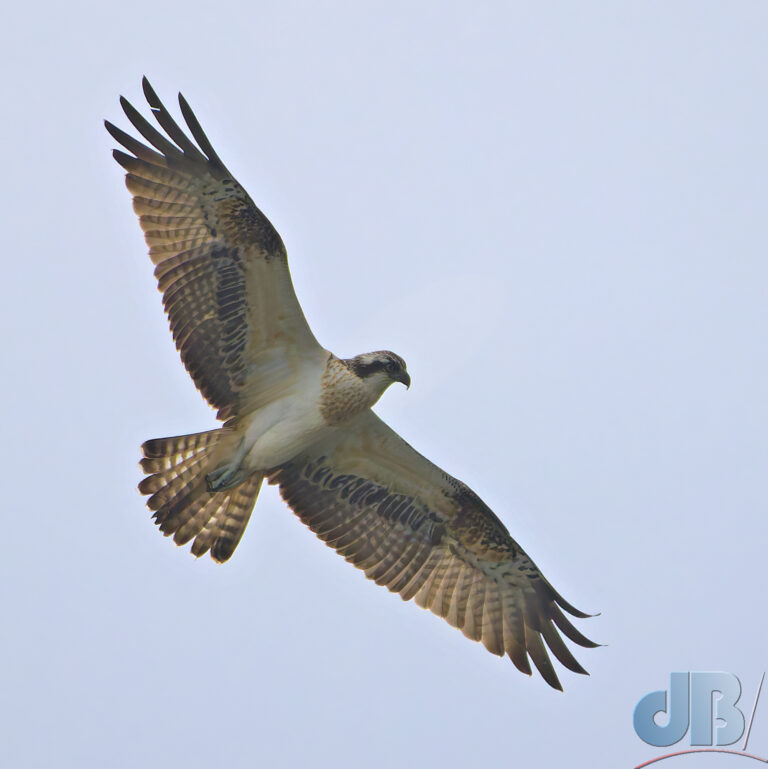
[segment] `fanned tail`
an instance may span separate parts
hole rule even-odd
[[[178,546],[194,540],[191,549],[192,554],[199,557],[209,551],[216,562],[224,562],[232,556],[246,528],[263,480],[263,473],[252,473],[238,486],[220,491],[210,491],[205,478],[231,450],[229,431],[220,429],[201,433],[146,441],[141,448],[144,456],[140,464],[147,476],[139,485],[139,492],[149,496],[147,504],[154,513],[153,518],[166,537],[171,535]]]

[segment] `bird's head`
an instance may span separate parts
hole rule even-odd
[[[359,377],[376,393],[376,397],[380,396],[392,382],[399,382],[409,387],[411,382],[410,377],[407,371],[405,362],[401,357],[390,351],[377,351],[359,355],[346,361],[351,370]]]

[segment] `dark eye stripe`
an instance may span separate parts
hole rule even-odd
[[[355,374],[362,378],[369,377],[375,373],[384,371],[390,374],[400,371],[406,371],[405,363],[400,357],[393,353],[388,351],[381,351],[356,358],[344,360]]]
[[[385,370],[387,363],[379,360],[364,364],[357,362],[354,365],[354,370],[356,374],[362,378],[365,378],[375,373]]]

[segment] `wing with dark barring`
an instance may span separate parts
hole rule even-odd
[[[562,688],[546,648],[570,671],[586,673],[563,641],[561,634],[582,647],[598,646],[575,628],[565,613],[582,619],[588,616],[565,601],[549,583],[495,515],[467,486],[441,471],[412,448],[370,411],[331,438],[271,474],[269,482],[278,484],[282,496],[299,518],[330,546],[377,583],[437,614],[498,656],[508,655],[519,670],[531,675],[530,658],[548,684],[557,689]]]

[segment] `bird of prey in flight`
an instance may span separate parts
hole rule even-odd
[[[283,500],[316,535],[377,583],[437,614],[497,655],[508,655],[519,670],[531,675],[531,660],[549,685],[562,688],[546,648],[570,671],[585,673],[560,635],[583,647],[596,647],[565,616],[588,617],[561,598],[496,516],[472,490],[419,454],[370,409],[391,383],[411,384],[404,359],[389,351],[368,352],[344,360],[320,345],[307,323],[292,286],[285,246],[276,230],[221,161],[184,97],[178,99],[188,133],[176,122],[145,78],[144,93],[161,132],[122,97],[122,110],[146,144],[106,121],[107,130],[126,151],[114,150],[114,158],[126,170],[126,182],[145,237],[175,344],[194,383],[224,424],[219,429],[144,442],[141,466],[146,476],[139,485],[161,531],[180,545],[191,542],[191,553],[223,562],[230,558],[243,535],[263,481],[278,485]]]

